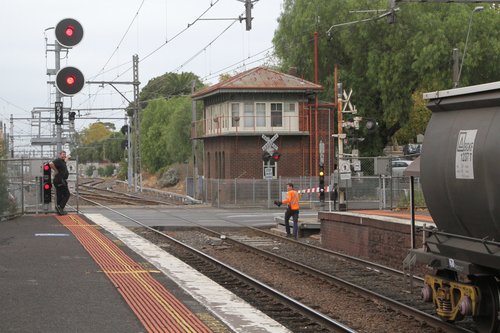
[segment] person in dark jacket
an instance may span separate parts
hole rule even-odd
[[[64,209],[69,199],[70,195],[67,181],[69,174],[66,163],[69,158],[70,157],[66,155],[66,151],[61,151],[58,158],[50,162],[50,166],[55,172],[53,183],[56,189],[56,204],[55,208],[59,215],[65,215]]]

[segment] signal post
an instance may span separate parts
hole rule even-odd
[[[54,44],[55,62],[55,70],[48,70],[48,74],[56,73],[56,78],[55,82],[56,90],[56,97],[54,106],[56,131],[56,148],[59,153],[62,149],[62,126],[64,121],[63,104],[62,100],[63,96],[72,96],[80,92],[84,85],[84,76],[81,71],[74,67],[69,66],[61,69],[60,62],[60,54],[62,50],[68,50],[80,43],[83,37],[83,26],[76,20],[71,18],[67,18],[60,21],[55,28],[55,34],[56,40]]]

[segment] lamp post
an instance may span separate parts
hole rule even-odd
[[[476,6],[472,11],[470,15],[470,17],[467,34],[461,61],[459,70],[457,78],[454,84],[454,88],[457,88],[459,84],[461,74],[464,62],[464,60],[466,53],[471,27],[473,15],[475,12],[479,12],[484,10],[484,6]]]

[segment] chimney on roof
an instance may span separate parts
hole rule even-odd
[[[288,71],[288,74],[293,76],[297,76],[297,67],[290,67]]]

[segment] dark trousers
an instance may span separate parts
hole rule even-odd
[[[67,185],[60,184],[56,184],[58,185],[55,185],[56,189],[56,199],[57,205],[61,207],[61,209],[64,209],[68,200],[69,200],[70,194],[69,190]]]
[[[284,217],[285,222],[285,226],[287,235],[290,235],[290,226],[289,221],[292,216],[293,220],[293,235],[295,239],[298,239],[298,226],[299,210],[292,210],[288,208],[287,209],[285,213],[285,219]]]

